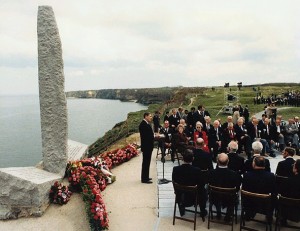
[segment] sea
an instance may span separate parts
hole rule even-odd
[[[41,129],[40,120],[40,115],[39,96],[27,95],[25,96],[0,96],[0,167],[20,167],[33,166],[42,160]],[[101,137],[117,123],[126,120],[128,113],[146,109],[146,106],[133,102],[122,102],[118,100],[94,99],[89,99],[67,98],[68,118],[68,138],[81,143],[89,145],[96,141],[100,137]]]

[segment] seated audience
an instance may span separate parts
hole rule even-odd
[[[174,163],[174,152],[176,151],[182,154],[183,154],[188,144],[188,138],[184,132],[184,126],[181,124],[179,124],[177,128],[178,132],[173,135],[172,142],[172,154],[171,159]]]
[[[205,141],[201,138],[198,138],[196,141],[196,145],[194,151],[194,159],[192,165],[201,169],[202,170],[209,170],[213,169],[212,157],[211,154],[203,150],[204,142]]]
[[[236,141],[236,135],[234,129],[233,123],[231,122],[229,122],[227,127],[224,130],[223,128],[222,137],[222,145],[221,149],[223,152],[227,152],[228,150],[227,151],[228,144],[232,141]]]
[[[220,127],[219,126],[220,124],[218,120],[215,120],[213,124],[213,128],[210,129],[208,135],[208,144],[210,152],[213,156],[213,161],[216,162],[216,159],[220,149],[221,149],[222,137],[222,132]]]
[[[202,124],[202,123],[198,121],[197,123],[196,121],[196,130],[193,135],[193,140],[195,145],[197,139],[200,138],[202,138],[204,140],[204,144],[203,149],[204,151],[209,152],[208,143],[208,137],[205,131],[202,130],[203,125]]]
[[[237,154],[238,146],[237,142],[233,141],[231,141],[228,145],[229,150],[228,157],[229,159],[228,168],[240,174],[243,174],[244,170],[244,158],[242,157]]]
[[[218,155],[217,163],[218,161],[218,168],[215,169],[210,171],[209,174],[208,181],[210,185],[218,187],[231,188],[236,188],[237,192],[240,188],[241,182],[241,176],[228,168],[228,163],[229,159],[227,154],[223,153],[222,153]],[[227,207],[227,203],[224,200],[221,204],[217,201],[213,202],[214,206],[215,205],[218,212],[217,217],[220,218],[221,216],[221,207]],[[229,222],[230,218],[227,214],[224,219]],[[233,208],[228,208],[226,212],[229,214],[230,210],[228,210],[229,209],[235,209]]]
[[[271,139],[275,142],[276,146],[280,148],[280,152],[281,150],[282,152],[285,147],[284,132],[284,128],[282,124],[281,125],[281,120],[280,118],[276,118],[275,123],[272,127],[271,125],[270,131],[271,135]]]
[[[161,149],[163,155],[162,156],[162,161],[164,161],[164,160],[166,149],[171,148],[172,144],[171,142],[173,133],[173,129],[169,127],[169,121],[167,120],[165,121],[164,122],[164,126],[160,128],[159,133],[164,135],[164,137],[160,139],[159,140],[159,146]],[[171,157],[173,154],[173,160],[174,158],[174,154],[171,153]]]
[[[199,202],[201,214],[202,217],[205,217],[207,214],[206,208],[207,194],[205,187],[205,181],[203,175],[203,174],[199,168],[192,166],[193,156],[193,152],[190,150],[188,148],[183,156],[183,160],[184,162],[183,164],[179,166],[175,166],[173,169],[172,176],[172,181],[182,185],[192,186],[196,185],[198,186],[199,194]],[[194,204],[194,200],[191,196],[184,194],[181,195],[179,195],[179,205],[180,215],[183,216],[184,214],[184,207],[188,207]],[[175,193],[179,193],[181,192],[177,192]]]
[[[266,194],[272,194],[275,200],[277,194],[276,191],[276,186],[275,175],[265,169],[266,164],[265,161],[266,159],[262,156],[258,156],[254,158],[253,163],[253,171],[249,171],[245,173],[243,178],[242,185],[242,189],[253,193]],[[246,217],[253,218],[255,215],[257,206],[261,206],[259,205],[254,204],[251,202],[247,203],[247,201],[243,202],[248,206],[245,206],[249,209],[245,211],[246,213]],[[267,219],[270,223],[272,220],[272,214],[265,214],[267,215]]]
[[[252,143],[253,155],[254,156],[247,160],[246,160],[244,165],[245,167],[244,172],[252,171],[253,169],[253,160],[257,157],[261,156],[261,152],[263,148],[263,146],[260,141],[256,141]],[[270,172],[271,172],[270,163],[268,159],[265,159],[264,164],[265,162],[264,170]]]
[[[295,148],[299,148],[299,142],[298,129],[296,125],[295,123],[294,125],[294,119],[290,119],[289,118],[288,123],[285,127],[285,143],[289,145],[287,146],[291,146]]]
[[[239,145],[239,149],[238,152],[241,153],[242,149],[243,146],[246,153],[249,160],[251,156],[251,139],[249,135],[247,134],[247,130],[244,125],[244,120],[241,116],[238,120],[236,125],[234,125],[234,129],[236,133],[236,137]]]
[[[290,177],[294,175],[293,170],[293,165],[295,162],[294,158],[293,160],[294,153],[295,155],[295,151],[294,149],[290,147],[286,147],[282,153],[283,157],[285,160],[278,162],[277,168],[276,170],[276,174],[280,176],[289,177]]]

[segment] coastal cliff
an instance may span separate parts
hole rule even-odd
[[[90,98],[109,99],[113,99],[123,101],[135,101],[135,102],[147,105],[150,104],[155,104],[165,102],[173,98],[175,94],[179,88],[163,87],[165,88],[151,88],[129,89],[110,89],[94,90],[76,91],[66,92],[66,97],[83,98]]]

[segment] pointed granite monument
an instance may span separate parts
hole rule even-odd
[[[42,140],[42,149],[43,159],[41,168],[33,167],[18,167],[0,168],[0,219],[8,219],[17,218],[25,216],[41,216],[49,205],[49,191],[51,186],[56,181],[60,181],[64,175],[66,166],[68,160],[77,160],[82,158],[86,153],[88,146],[68,139],[67,105],[64,90],[64,78],[62,52],[61,43],[53,11],[50,6],[40,6],[38,12],[38,21],[37,25],[38,41],[39,87]]]
[[[43,165],[43,169],[53,173],[57,173],[62,176],[64,175],[67,161],[68,130],[67,109],[67,105],[64,88],[64,66],[62,56],[62,51],[61,42],[54,14],[51,6],[39,6],[37,23],[38,45],[38,63],[39,85],[40,109],[41,122],[42,142]]]

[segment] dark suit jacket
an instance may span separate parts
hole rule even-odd
[[[244,172],[246,172],[253,171],[253,167],[252,165],[254,157],[251,157],[251,158],[245,161],[244,166]],[[270,163],[268,159],[265,159],[265,171],[270,172],[271,172]]]
[[[162,127],[159,132],[159,133],[164,135],[165,136],[164,141],[166,143],[171,143],[172,136],[173,134],[173,130],[174,132],[173,128],[169,127],[167,130],[165,127]]]
[[[272,126],[268,125],[268,130],[267,127],[265,124],[263,124],[260,129],[261,129],[261,138],[266,140],[268,141],[272,140],[271,127]],[[269,133],[266,131],[269,130]]]
[[[284,134],[284,127],[280,125],[280,132],[279,134],[277,131],[277,127],[274,123],[273,127],[272,125],[270,131],[271,132],[271,136],[272,140],[275,140],[273,141],[278,142],[278,137],[281,132],[281,134]]]
[[[173,114],[169,116],[169,123],[172,128],[172,124],[173,125],[175,126],[175,129],[178,125],[180,121],[180,117],[177,116],[177,114],[175,118]]]
[[[243,174],[244,172],[244,158],[240,156],[236,153],[228,153],[229,160],[228,164],[228,168],[240,174]]]
[[[209,112],[207,111],[203,111],[201,115],[198,110],[196,111],[195,111],[193,115],[194,123],[197,123],[195,122],[200,121],[203,125],[205,122],[205,121],[204,117],[206,116],[210,116]],[[195,124],[194,125],[195,127]]]
[[[221,141],[222,139],[222,133],[221,128],[218,128],[218,132],[216,131],[214,127],[213,127],[209,130],[208,137],[208,143],[209,147],[214,147],[214,144],[215,146],[217,141]]]
[[[244,135],[247,134],[247,132],[245,130],[245,126],[243,126],[243,130],[244,129],[243,131],[237,124],[235,125],[234,126],[234,130],[236,133],[236,137],[238,141],[240,141],[242,136],[246,136]]]
[[[192,112],[189,112],[187,116],[187,121],[186,122],[188,126],[190,126],[194,127],[195,126],[194,117]]]
[[[247,127],[247,132],[249,136],[250,136],[252,141],[256,138],[261,138],[261,130],[259,126],[257,124],[257,135],[256,132],[255,127],[253,123],[249,123]]]
[[[276,183],[275,176],[273,173],[263,170],[259,170],[255,169],[255,170],[247,172],[244,175],[242,183],[242,189],[250,192],[263,194],[267,194],[272,193],[270,194],[276,195]]]
[[[209,170],[213,169],[212,156],[210,153],[206,152],[201,149],[194,149],[194,160],[192,164],[192,165],[201,169],[202,170]]]
[[[215,186],[220,187],[231,188],[236,187],[238,191],[239,190],[241,183],[241,176],[232,170],[227,168],[217,168],[215,169],[210,171],[209,174],[208,180],[209,184]]]
[[[291,165],[295,163],[295,161],[294,159],[289,157],[282,161],[278,162],[277,168],[276,170],[276,174],[280,176],[290,177],[294,175],[293,170],[293,166]]]
[[[172,177],[172,181],[182,185],[191,186],[197,185],[199,190],[199,195],[204,195],[205,191],[205,187],[204,189],[205,184],[204,182],[203,175],[200,169],[189,164],[181,164],[183,165],[173,167]],[[186,194],[182,194],[181,192],[176,192],[177,196],[177,198],[183,202],[185,206],[189,206],[193,204],[193,197],[190,196]]]
[[[285,191],[286,192],[282,192],[282,196],[284,196],[292,198],[300,199],[300,174],[296,175],[294,175],[290,177],[287,181],[287,187]]]
[[[154,145],[154,134],[150,124],[149,124],[144,120],[140,123],[139,128],[140,135],[141,141],[141,151],[144,152],[152,152]]]

